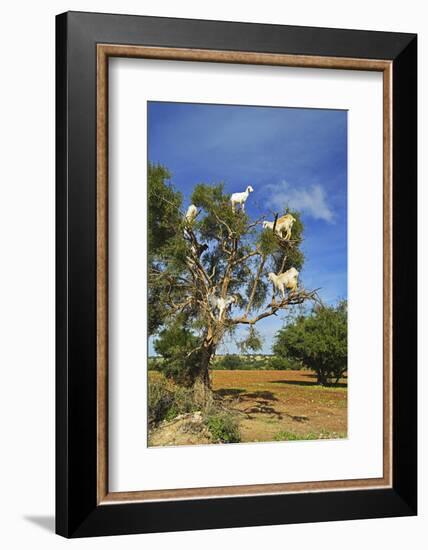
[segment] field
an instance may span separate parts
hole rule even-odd
[[[226,409],[231,411],[238,420],[241,442],[322,439],[331,439],[347,437],[347,379],[342,379],[337,387],[324,387],[317,385],[315,375],[309,370],[212,370],[213,387],[217,400]],[[170,434],[164,433],[157,435],[151,444],[157,445],[174,444],[191,444],[199,441],[176,440],[169,442]],[[161,375],[150,371],[149,376],[153,379]]]
[[[347,427],[347,393],[346,380],[341,380],[338,387],[321,387],[316,384],[315,376],[309,371],[304,370],[272,371],[243,370],[237,371],[212,371],[214,392],[221,398],[226,406],[237,411],[240,417],[241,442],[278,440],[285,439],[310,439],[346,437]]]

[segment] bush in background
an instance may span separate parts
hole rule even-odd
[[[242,368],[242,364],[243,362],[239,355],[233,354],[225,355],[218,357],[214,364],[214,370],[236,370]]]
[[[213,364],[213,370],[299,370],[304,367],[301,362],[292,358],[268,355],[249,355],[227,354],[229,355],[217,356]]]
[[[302,362],[286,357],[273,356],[269,361],[269,368],[275,370],[299,370],[303,368]]]
[[[318,384],[325,386],[337,385],[346,372],[347,368],[347,301],[340,301],[337,306],[316,306],[308,316],[301,315],[277,333],[273,350],[279,357],[290,358],[300,361],[308,368],[316,372]]]

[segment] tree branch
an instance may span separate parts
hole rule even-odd
[[[247,226],[246,232],[247,232],[254,227],[255,227],[263,222],[265,218],[265,216],[263,216],[259,218],[259,219],[252,223]]]
[[[264,265],[266,261],[266,258],[262,255],[261,259],[256,275],[250,295],[249,299],[245,312],[245,316],[247,316],[252,306],[257,288]]]
[[[234,233],[233,232],[230,227],[225,221],[220,219],[216,212],[213,210],[212,212],[218,223],[219,223],[225,226],[228,232],[229,236],[229,238],[233,238]]]
[[[316,290],[308,292],[302,290],[298,292],[292,292],[288,294],[287,298],[286,298],[280,302],[275,302],[274,300],[268,305],[266,310],[255,317],[249,319],[247,313],[240,317],[234,319],[230,319],[231,324],[240,324],[253,325],[262,319],[276,314],[279,310],[286,309],[290,305],[298,305],[309,299],[319,303],[319,298]]]
[[[245,262],[246,261],[250,258],[256,255],[261,255],[261,251],[257,250],[250,253],[245,256],[234,261],[233,265],[238,265]]]

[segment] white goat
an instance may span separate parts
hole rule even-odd
[[[286,288],[294,292],[297,290],[299,272],[293,267],[285,272],[278,275],[272,272],[268,273],[268,278],[273,284],[275,289],[281,292],[284,300],[285,298],[285,290]]]
[[[233,304],[237,302],[237,298],[233,295],[225,298],[213,296],[215,295],[211,295],[209,299],[210,303],[214,310],[218,308],[218,318],[220,321],[223,317],[225,311]]]
[[[248,186],[245,192],[239,193],[234,193],[232,194],[230,199],[232,207],[232,211],[235,212],[235,206],[239,204],[243,212],[245,212],[245,203],[248,198],[249,194],[249,193],[253,192],[253,188],[250,186]]]
[[[275,229],[275,233],[282,238],[283,237],[288,240],[291,238],[291,230],[293,225],[296,220],[291,214],[287,214],[277,219]],[[272,230],[275,224],[274,222],[263,221],[263,228],[268,228]],[[285,230],[285,237],[283,234]]]
[[[197,208],[194,204],[191,204],[188,208],[184,217],[185,222],[189,225],[191,225],[195,219],[198,213]]]
[[[269,229],[273,230],[274,224],[274,222],[264,221],[263,220],[263,224],[262,224],[264,229],[268,228]]]

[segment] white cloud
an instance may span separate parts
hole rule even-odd
[[[301,211],[315,219],[323,220],[329,223],[333,222],[334,215],[327,202],[326,194],[323,188],[320,184],[313,184],[305,188],[301,187],[292,188],[288,182],[283,181],[278,184],[272,184],[265,187],[270,191],[265,203],[275,210],[281,209],[286,205],[294,210]]]

